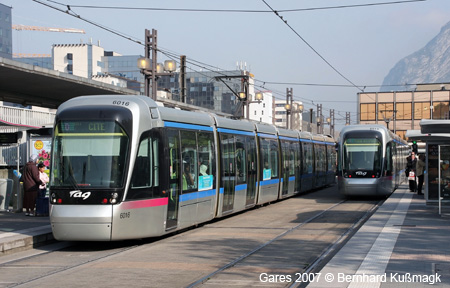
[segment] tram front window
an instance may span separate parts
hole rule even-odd
[[[51,176],[51,186],[60,187],[80,188],[84,187],[97,188],[115,188],[122,187],[124,183],[124,171],[129,142],[129,138],[125,132],[116,122],[110,121],[60,121],[56,127],[53,148],[54,155]]]
[[[382,159],[382,146],[379,140],[375,138],[348,138],[344,140],[343,159],[343,165],[344,175],[348,177],[379,177],[381,173]]]

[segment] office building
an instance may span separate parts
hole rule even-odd
[[[405,134],[407,130],[420,130],[420,119],[449,119],[450,87],[450,83],[440,83],[438,84],[421,84],[413,91],[374,92],[362,92],[357,95],[358,122],[362,124],[383,124],[395,133],[405,139]]]
[[[11,7],[4,5],[0,3],[0,57],[11,59],[12,57],[12,26]]]

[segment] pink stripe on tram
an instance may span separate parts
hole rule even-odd
[[[146,208],[158,206],[163,206],[168,204],[168,198],[166,197],[167,198],[163,198],[144,200],[139,200],[135,201],[123,202],[120,206],[121,209],[133,209]]]

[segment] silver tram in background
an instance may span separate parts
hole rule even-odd
[[[384,126],[380,125],[350,125],[343,128],[341,132],[337,143],[338,147],[338,189],[343,195],[376,196],[383,196],[390,195],[405,179],[406,159],[409,153],[409,147],[407,143]]]
[[[62,104],[56,114],[53,139],[50,190],[50,219],[54,237],[59,240],[90,241],[108,241],[158,236],[253,207],[334,183],[336,170],[335,142],[331,137],[277,128],[272,125],[227,119],[208,113],[183,111],[159,106],[152,100],[143,96],[106,95],[77,97]]]

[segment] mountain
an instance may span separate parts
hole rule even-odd
[[[391,86],[384,86],[387,85],[395,85],[409,83],[417,84],[418,83],[450,83],[450,21],[444,26],[442,27],[440,33],[435,37],[423,48],[399,61],[390,71],[383,81],[383,86],[380,90],[381,92],[397,90]]]

